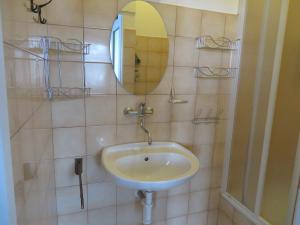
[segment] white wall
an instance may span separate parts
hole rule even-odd
[[[149,1],[169,4],[183,6],[187,7],[200,9],[219,12],[233,14],[238,14],[239,10],[239,0],[149,0]]]

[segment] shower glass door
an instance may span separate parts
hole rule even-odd
[[[281,0],[252,0],[247,2],[241,66],[236,103],[228,168],[228,178],[225,185],[227,193],[249,209],[255,215],[257,220],[264,220],[273,225],[292,225],[291,207],[295,207],[295,199],[290,199],[295,189],[295,172],[297,147],[300,128],[300,16],[300,2],[296,0],[290,0],[287,16],[287,1]],[[287,17],[287,24],[283,23]]]

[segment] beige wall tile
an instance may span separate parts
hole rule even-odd
[[[187,214],[188,210],[188,201],[189,199],[188,194],[182,194],[184,195],[180,195],[172,196],[168,197],[167,204],[167,218],[172,218],[181,216]]]
[[[58,188],[56,189],[57,205],[57,211],[58,215],[64,215],[74,213],[78,213],[84,211],[86,211],[86,208],[82,210],[81,208],[79,191],[79,186],[73,186],[71,187],[66,187]],[[83,191],[85,202],[85,206],[87,202],[86,187],[87,186],[83,186]]]
[[[233,223],[233,221],[225,214],[221,212],[220,214],[219,212],[218,221],[218,225],[232,225]]]
[[[85,28],[84,31],[85,36],[84,41],[87,44],[91,44],[90,47],[90,52],[89,54],[85,56],[85,62],[90,62],[107,63],[111,63],[110,50],[109,44],[110,40],[110,33],[112,33],[108,30],[92,29]]]
[[[219,188],[215,189],[210,190],[209,203],[209,208],[210,210],[217,209],[218,209],[220,201],[221,193]]]
[[[188,223],[186,224],[191,225],[207,225],[207,220],[208,216],[207,214],[209,213],[205,212],[200,212],[202,213],[195,213],[188,216]]]
[[[132,204],[136,202],[137,204],[139,203],[139,199],[136,196],[136,190],[132,189],[129,189],[124,187],[118,186],[117,189],[117,205],[119,205]]]
[[[101,221],[101,224],[111,225],[115,225],[116,223],[116,207],[114,206],[110,206],[112,207],[102,208],[103,209],[89,210],[88,213],[88,217],[89,225],[99,225],[99,221]]]
[[[72,38],[76,39],[80,41],[83,41],[83,28],[75,27],[64,26],[56,25],[48,25],[48,35],[61,39],[62,41],[66,41]]]
[[[221,187],[222,176],[223,174],[223,168],[221,167],[217,167],[219,168],[213,168],[211,180],[211,187],[213,188],[217,188]]]
[[[22,151],[20,152],[25,163],[26,162],[34,162],[32,161],[38,162],[43,159],[51,159],[53,156],[52,130],[50,129],[30,129],[26,128],[28,129],[22,129],[20,132],[20,137],[19,141],[22,146]]]
[[[86,128],[87,132],[87,151],[89,155],[99,155],[104,147],[111,146],[109,145],[114,145],[116,142],[116,126],[114,125],[105,125],[101,126],[90,126]]]
[[[218,51],[211,50],[211,51],[203,49],[204,50],[199,51],[198,65],[201,66],[219,67],[223,66],[222,65],[222,54]],[[228,66],[227,64],[226,66]]]
[[[168,64],[169,66],[174,65],[175,49],[175,37],[170,36],[168,37],[169,39],[169,49]]]
[[[227,131],[227,125],[228,121],[227,120],[223,120],[217,124],[216,129],[216,133],[215,142],[218,143],[225,143]]]
[[[176,94],[186,94],[184,95],[191,94],[195,95],[197,88],[197,81],[195,77],[194,70],[192,67],[174,67],[174,76],[173,80],[175,91],[176,89]]]
[[[78,0],[61,0],[59,1],[53,1],[47,8],[47,13],[48,23],[51,24],[55,24],[71,26],[77,26],[82,27],[83,25],[83,19],[82,2],[84,1]]]
[[[91,126],[94,125],[111,125],[116,124],[116,96],[114,95],[102,95],[104,96],[91,97],[87,98],[86,101],[86,121],[87,125]]]
[[[102,182],[104,183],[93,184],[89,184],[88,187],[88,209],[98,209],[107,207],[112,206],[116,204],[116,186],[114,183],[106,182]]]
[[[203,12],[202,23],[202,35],[211,35],[215,37],[217,37],[224,36],[225,28],[225,14],[208,12]]]
[[[215,146],[213,160],[213,167],[223,167],[224,159],[225,148],[225,144],[216,144]]]
[[[225,32],[225,36],[233,40],[238,39],[238,29],[239,17],[231,15],[226,15],[226,19]]]
[[[82,212],[80,213],[72,214],[60,216],[58,218],[58,225],[87,225],[87,212]]]
[[[56,100],[52,102],[52,111],[53,127],[69,127],[80,126],[84,126],[85,121],[84,118],[85,117],[84,112],[84,103],[82,99],[71,100],[67,99],[65,100]]]
[[[3,16],[5,20],[9,20],[25,22],[33,22],[32,18],[32,14],[25,9],[27,8],[24,8],[24,2],[17,0],[4,0],[2,4],[3,4],[2,6],[4,10],[3,11]]]
[[[193,124],[189,121],[190,122],[172,122],[171,125],[171,140],[179,143],[189,148],[191,148],[193,142],[194,128]]]
[[[189,193],[190,189],[190,182],[187,182],[179,186],[173,188],[169,190],[168,191],[168,196],[174,196],[182,194],[186,194]]]
[[[124,225],[139,225],[142,220],[142,208],[138,205],[141,203],[136,203],[132,204],[129,204],[117,206],[117,224]]]
[[[152,216],[153,222],[165,221],[166,220],[167,210],[167,199],[165,198],[155,199],[155,203],[153,207]]]
[[[96,0],[84,0],[83,2],[84,16],[84,25],[85,27],[94,28],[111,29],[113,23],[117,13],[117,0],[104,0],[100,1]]]
[[[194,143],[193,153],[198,157],[200,165],[200,168],[207,168],[211,166],[212,164],[212,160],[214,152],[214,144],[206,144],[202,145],[200,144]],[[199,136],[196,136],[197,132],[195,132],[195,139],[196,138]],[[195,142],[197,142],[196,140]]]
[[[181,66],[192,67],[196,65],[197,55],[197,51],[195,46],[196,42],[194,38],[176,37],[175,40],[175,48],[174,65],[177,66]]]
[[[91,88],[91,92],[93,95],[102,94],[115,94],[116,92],[116,82],[115,73],[113,72],[112,65],[108,64],[85,63],[86,81],[86,87]]]
[[[153,141],[169,141],[170,139],[170,124],[168,123],[150,123],[146,122],[146,124],[150,131],[152,136]]]
[[[91,184],[92,183],[96,183],[105,182],[103,181],[109,182],[111,181],[111,177],[107,172],[102,165],[101,160],[101,156],[100,154],[96,154],[98,155],[87,156],[87,183]]]
[[[219,83],[221,82],[223,82],[216,79],[205,79],[199,78],[197,81],[197,94],[215,94],[219,93]]]
[[[209,117],[213,117],[217,115],[218,113],[218,96],[216,95],[198,95],[197,98],[195,113],[197,117],[203,118]]]
[[[55,62],[51,62],[51,71],[53,75],[51,77],[51,83],[54,87],[58,87],[62,86],[63,87],[73,88],[80,87],[78,88],[83,88],[84,84],[84,76],[83,65],[82,63],[70,62],[62,62],[60,66]],[[61,74],[61,78],[60,79],[59,73],[59,69]]]
[[[117,143],[122,144],[136,142],[144,142],[145,140],[145,134],[142,130],[139,125],[134,124],[131,124],[127,125],[118,125],[117,128]]]
[[[191,179],[191,182],[190,191],[194,192],[199,191],[197,192],[202,191],[207,189],[210,187],[211,179],[211,170],[212,169],[208,168],[203,169],[199,170],[195,176]]]
[[[163,123],[170,122],[171,116],[171,104],[168,103],[169,97],[169,95],[147,95],[146,98],[146,102],[147,106],[152,107],[154,110],[154,114],[149,116],[147,119],[147,122],[152,122],[159,123],[157,122]]]
[[[180,216],[182,217],[172,218],[167,220],[166,223],[168,225],[177,225],[186,224],[187,222],[187,216]]]
[[[224,94],[232,94],[233,92],[233,87],[234,81],[231,79],[227,80],[221,80],[219,86],[219,93]]]
[[[199,37],[201,34],[201,27],[202,13],[200,10],[187,8],[185,7],[177,7],[177,13],[176,30],[176,34],[177,36],[188,37]]]
[[[193,95],[176,95],[176,99],[177,98],[181,100],[185,100],[189,102],[185,104],[177,104],[173,105],[172,110],[171,121],[177,122],[184,121],[192,121],[193,117],[194,119],[195,103],[195,96]]]
[[[83,127],[78,127],[74,128],[60,128],[54,129],[53,133],[54,151],[54,156],[56,159],[59,158],[78,157],[82,156],[86,153],[85,146],[85,128]]]
[[[195,145],[199,146],[200,145],[210,145],[214,143],[215,137],[215,131],[216,133],[215,125],[213,124],[200,124],[196,126],[194,135],[195,141]]]
[[[218,210],[210,210],[212,211],[208,211],[208,218],[207,225],[216,225],[218,222]]]

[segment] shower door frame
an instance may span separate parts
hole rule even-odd
[[[5,75],[4,56],[3,44],[2,11],[2,1],[0,0],[0,63],[0,210],[0,224],[17,225],[17,221],[15,201],[15,196],[13,180],[12,157],[10,145],[9,128],[8,106],[7,95],[7,91]]]
[[[270,225],[260,214],[266,175],[268,157],[274,117],[280,73],[282,55],[283,51],[285,37],[285,33],[288,15],[289,4],[289,0],[283,0],[282,3],[280,15],[279,29],[277,35],[277,40],[271,86],[265,129],[263,147],[259,175],[254,213],[249,209],[227,192],[230,165],[231,149],[231,144],[233,136],[235,112],[238,90],[238,79],[235,80],[234,87],[234,94],[230,103],[230,116],[228,122],[228,129],[225,153],[224,166],[224,171],[221,190],[222,196],[226,199],[239,211],[256,224],[266,225]],[[293,217],[296,205],[297,192],[300,173],[300,136],[299,138],[299,143],[297,151],[296,163],[292,183],[287,221],[287,225],[292,225],[293,221]],[[243,31],[245,27],[245,22],[247,7],[247,2],[252,0],[241,0],[240,6],[241,24],[241,28],[240,35],[243,41]],[[266,33],[266,20],[269,18],[265,17],[263,23],[263,27],[262,32]],[[261,49],[263,49],[265,40],[262,38],[260,42]],[[263,53],[261,50],[259,56],[263,58]],[[266,0],[267,4],[273,0]],[[243,51],[243,42],[241,48]],[[267,12],[265,8],[265,10],[265,15]]]

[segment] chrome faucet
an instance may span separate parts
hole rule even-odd
[[[148,144],[151,145],[152,145],[152,139],[150,131],[146,128],[145,127],[145,118],[146,112],[147,110],[146,105],[145,103],[141,103],[139,106],[139,112],[140,122],[140,126],[147,135],[148,137]]]
[[[152,145],[152,139],[150,131],[146,128],[145,127],[145,120],[146,116],[152,115],[154,113],[154,109],[150,107],[146,107],[146,103],[140,103],[138,107],[139,108],[135,110],[135,109],[128,107],[125,108],[123,112],[125,116],[137,117],[139,120],[140,126],[143,130],[148,136],[148,144],[151,145]]]
[[[141,117],[140,120],[140,126],[147,135],[148,137],[148,144],[151,145],[152,145],[152,139],[150,131],[146,128],[145,127],[144,125],[145,121],[145,117]]]

